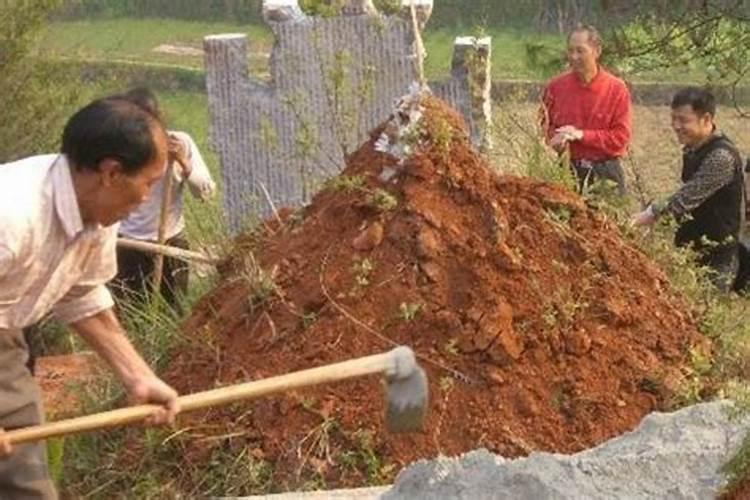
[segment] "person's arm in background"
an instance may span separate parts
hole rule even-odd
[[[658,218],[667,214],[677,217],[684,216],[702,204],[717,191],[731,182],[734,176],[734,159],[731,153],[725,149],[716,149],[706,156],[696,174],[678,190],[665,201],[660,203],[654,202],[642,212],[633,217],[632,224],[637,225],[643,225],[652,223]]]
[[[185,180],[193,196],[203,201],[207,200],[214,194],[216,187],[208,168],[195,142],[189,134],[182,132],[173,131],[169,133],[170,139],[170,152],[175,151],[174,154],[179,156],[183,159],[184,167],[181,171],[180,180]]]
[[[662,204],[654,204],[654,212],[658,216],[664,213],[669,213],[676,217],[682,216],[690,212],[702,204],[717,191],[731,182],[734,177],[734,159],[731,153],[725,149],[716,149],[706,156],[694,176]]]
[[[554,104],[554,93],[549,85],[543,91],[539,112],[539,123],[544,135],[545,143],[552,148],[558,153],[562,153],[566,148],[569,138],[566,134],[558,132],[551,120],[551,115]]]

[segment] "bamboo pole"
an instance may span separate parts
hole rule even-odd
[[[424,45],[420,27],[417,18],[416,8],[412,0],[410,7],[411,18],[415,39],[416,58],[415,63],[417,74],[417,79],[420,86],[423,89],[426,85],[426,80],[424,70],[424,60],[426,52]]]
[[[198,262],[208,264],[217,264],[221,259],[203,253],[187,250],[180,248],[127,238],[119,237],[116,243],[122,247],[174,258],[190,262]]]
[[[157,240],[157,244],[161,245],[165,245],[168,216],[171,203],[173,183],[174,183],[174,161],[170,161],[167,167],[164,179],[159,222]],[[163,275],[164,254],[160,253],[156,253],[154,257],[154,267],[151,278],[152,284],[152,291],[159,294]]]

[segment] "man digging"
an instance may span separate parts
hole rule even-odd
[[[164,405],[149,418],[152,425],[172,422],[179,409],[176,392],[155,375],[126,337],[112,309],[113,301],[105,285],[116,273],[116,223],[145,200],[154,184],[163,176],[167,155],[167,138],[162,124],[147,112],[124,100],[106,99],[92,102],[72,116],[64,128],[61,154],[31,157],[0,166],[0,426],[7,430],[41,423],[43,413],[39,391],[26,365],[28,350],[21,331],[49,313],[70,326],[108,363],[125,387],[132,402]],[[44,443],[18,445],[13,450],[0,433],[0,499],[53,499],[57,496],[48,474]]]
[[[743,166],[739,152],[732,142],[717,129],[714,121],[716,109],[714,96],[706,89],[690,87],[676,93],[671,103],[672,127],[683,149],[682,186],[664,202],[651,204],[643,211],[635,215],[632,220],[633,225],[649,225],[664,215],[673,215],[679,223],[674,243],[680,247],[691,246],[698,254],[698,262],[711,269],[710,280],[720,291],[729,291],[733,286],[739,267],[739,241],[743,218],[744,200]]]

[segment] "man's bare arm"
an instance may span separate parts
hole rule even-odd
[[[149,366],[137,352],[126,336],[111,307],[94,315],[78,321],[71,325],[80,336],[108,363],[125,387],[133,404],[149,403],[163,405],[164,409],[154,414],[153,418],[149,419],[148,423],[155,424],[172,423],[179,410],[176,391],[156,376]]]

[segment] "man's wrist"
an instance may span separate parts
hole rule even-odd
[[[141,390],[151,380],[157,378],[155,374],[149,369],[144,370],[142,369],[137,369],[134,371],[126,374],[122,374],[121,381],[122,384],[128,393],[135,394],[139,392],[139,387]]]
[[[662,216],[666,209],[666,203],[662,201],[662,202],[653,201],[649,206],[651,212],[656,219]]]

